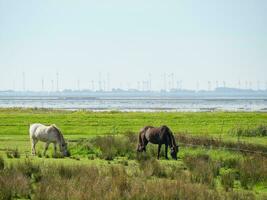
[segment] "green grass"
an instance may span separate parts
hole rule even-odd
[[[196,135],[203,135],[213,137],[220,137],[224,140],[233,141],[237,141],[238,137],[228,132],[235,127],[254,127],[267,124],[267,113],[246,113],[215,112],[193,113],[175,113],[157,112],[153,113],[133,112],[97,112],[75,111],[65,111],[41,109],[0,109],[0,149],[7,148],[15,148],[17,147],[23,151],[28,151],[29,141],[28,134],[29,124],[37,122],[47,124],[56,124],[62,131],[67,139],[71,139],[84,138],[97,135],[120,134],[130,131],[137,133],[143,126],[148,125],[159,126],[163,124],[168,125],[175,133],[178,132],[186,133]],[[267,137],[241,137],[239,140],[251,143],[267,145]]]
[[[1,125],[0,135],[27,135],[29,124],[36,122],[47,124],[57,124],[63,131],[65,135],[93,135],[117,133],[122,133],[130,130],[136,132],[145,125],[159,126],[163,124],[167,125],[175,132],[188,132],[194,134],[206,134],[210,135],[227,134],[230,129],[237,126],[240,127],[254,127],[263,124],[267,124],[267,113],[257,113],[215,112],[191,113],[156,112],[154,113],[132,112],[97,112],[75,111],[36,110],[34,109],[0,109],[0,127]]]
[[[76,111],[66,111],[43,109],[0,109],[0,154],[4,159],[6,164],[11,167],[16,164],[23,163],[26,157],[29,157],[34,164],[38,164],[45,167],[53,165],[57,166],[62,164],[73,168],[75,166],[97,166],[105,168],[115,165],[122,166],[130,177],[129,182],[138,173],[138,184],[144,182],[149,183],[154,182],[170,184],[174,181],[179,181],[174,184],[190,184],[182,187],[195,187],[201,191],[210,189],[214,192],[218,191],[220,194],[227,195],[234,191],[245,195],[246,191],[253,192],[256,196],[265,198],[267,194],[266,182],[256,182],[247,189],[242,186],[239,177],[233,177],[231,173],[235,174],[238,169],[250,172],[250,168],[239,168],[243,160],[250,159],[250,157],[239,152],[234,152],[221,149],[211,149],[200,147],[196,148],[186,147],[181,147],[178,161],[161,159],[159,163],[152,161],[147,168],[140,171],[139,163],[134,156],[130,158],[121,157],[121,152],[108,162],[103,155],[94,155],[94,159],[88,159],[87,152],[76,143],[71,140],[86,139],[83,141],[88,141],[94,150],[101,151],[96,146],[99,142],[101,147],[101,140],[97,142],[93,139],[98,136],[116,135],[116,137],[129,134],[129,131],[137,136],[138,132],[143,126],[148,125],[159,126],[164,124],[168,126],[176,133],[190,134],[193,138],[200,135],[206,137],[219,138],[224,141],[252,143],[256,145],[267,145],[267,137],[238,137],[230,132],[234,127],[247,129],[256,127],[262,125],[267,125],[267,113],[223,112],[181,113],[156,112],[154,113],[132,112],[98,112]],[[55,159],[51,157],[53,148],[51,144],[48,152],[49,158],[44,158],[32,157],[30,154],[30,143],[28,130],[30,123],[56,124],[62,131],[66,139],[69,140],[70,146],[73,153],[73,158]],[[7,159],[5,151],[18,149],[21,156],[18,158]],[[220,163],[219,174],[214,174],[208,167]],[[154,156],[156,151],[156,145],[148,145],[148,153]],[[201,165],[202,171],[197,168],[189,170],[186,164]],[[202,180],[202,173],[206,172],[205,168],[209,170],[206,179],[211,177],[210,182],[205,183],[206,178]],[[37,152],[42,152],[44,143],[39,142],[37,145]],[[204,155],[212,159],[207,162],[197,158]],[[182,177],[186,178],[187,183],[180,183],[180,172]],[[133,152],[137,142],[137,138],[132,143],[131,147]],[[156,170],[152,178],[148,176],[152,170]],[[140,172],[146,174],[145,178],[141,178]],[[228,181],[228,177],[233,178],[235,182]],[[123,140],[118,140],[117,145],[123,143]],[[227,193],[222,192],[226,186],[227,187]],[[261,159],[266,161],[266,157]],[[249,166],[253,170],[253,165]],[[250,174],[245,174],[245,176],[250,176]],[[113,148],[117,149],[116,144]],[[229,197],[230,200],[235,197]]]

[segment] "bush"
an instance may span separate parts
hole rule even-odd
[[[116,157],[122,157],[120,156],[126,157],[129,159],[134,159],[136,156],[136,137],[133,133],[129,132],[128,132],[123,136],[100,136],[93,138],[89,139],[85,139],[78,141],[75,145],[71,145],[71,150],[73,155],[77,154],[82,155],[86,157],[92,158],[92,154],[94,157],[98,157],[102,159],[108,160],[112,160]]]
[[[108,160],[112,160],[116,157],[120,156],[124,156],[129,158],[133,158],[135,154],[135,151],[133,143],[130,142],[129,137],[109,136],[105,136],[101,137],[97,137],[91,140],[91,143],[95,146],[101,150],[101,154],[99,156],[100,158]]]

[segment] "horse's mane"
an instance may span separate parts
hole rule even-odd
[[[51,125],[58,133],[59,138],[62,143],[65,144],[65,141],[63,136],[59,128],[54,124]]]
[[[164,125],[164,126],[161,127],[166,128],[167,132],[169,136],[169,138],[171,142],[172,146],[177,146],[174,136],[172,132],[169,127]]]

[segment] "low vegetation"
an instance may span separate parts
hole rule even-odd
[[[130,136],[114,136],[110,135],[108,136],[99,136],[89,139],[83,139],[79,140],[73,144],[70,145],[70,151],[73,157],[74,156],[87,156],[89,159],[99,157],[97,158],[108,160],[112,160],[116,157],[126,157],[129,159],[134,158],[136,154],[136,137],[134,141]],[[132,136],[134,136],[133,133]]]
[[[194,134],[223,135],[229,135],[228,132],[237,125],[241,128],[250,127],[256,127],[262,125],[267,125],[267,113],[263,113],[213,112],[188,113],[172,112],[154,112],[150,113],[138,112],[101,112],[79,111],[67,111],[43,109],[0,109],[0,127],[1,125],[0,135],[28,135],[29,124],[36,122],[47,124],[55,124],[60,127],[65,135],[96,135],[119,134],[125,133],[127,131],[137,132],[145,125],[159,126],[164,124],[167,125],[176,132],[181,132]]]
[[[235,154],[225,154],[225,151],[207,150],[200,148],[190,148],[186,147],[180,153],[180,159],[177,161],[172,160],[168,161],[164,161],[163,156],[161,161],[156,160],[156,155],[157,146],[149,145],[147,153],[141,153],[137,154],[135,148],[135,141],[133,136],[99,136],[89,139],[79,140],[71,143],[70,146],[72,154],[72,158],[61,158],[62,161],[75,158],[72,165],[65,165],[64,162],[57,164],[42,163],[34,162],[35,159],[31,158],[21,159],[15,163],[7,164],[0,157],[0,194],[2,199],[14,198],[49,199],[153,199],[203,199],[207,196],[212,199],[265,199],[266,193],[258,194],[252,191],[259,185],[263,185],[267,183],[267,158],[257,154],[251,154],[247,155],[239,153]],[[88,159],[88,165],[79,164],[80,159]],[[102,160],[106,163],[99,165],[98,162]],[[42,160],[47,158],[37,158]]]
[[[236,136],[241,137],[239,136],[252,137],[263,137],[267,136],[267,126],[265,125],[259,125],[256,127],[252,128],[246,127],[248,128],[240,127],[236,127],[229,130],[229,133]]]
[[[267,156],[267,145],[249,143],[236,141],[227,141],[217,138],[202,136],[196,136],[188,134],[176,134],[175,136],[177,141],[178,141],[184,146],[188,146],[197,147],[202,146],[206,148],[219,148],[229,150],[237,151],[248,154],[251,153],[256,153],[260,154],[264,156]]]
[[[267,115],[263,113],[130,113],[112,112],[94,113],[82,111],[71,112],[33,109],[22,110],[18,109],[0,109],[1,124],[0,139],[0,199],[154,199],[237,199],[267,199],[267,139],[264,135],[264,124],[267,124]],[[148,124],[156,126],[163,124],[168,124],[175,133],[175,137],[180,147],[178,160],[165,160],[163,147],[160,161],[156,160],[157,150],[157,145],[148,145],[147,152],[137,154],[137,132],[142,126]],[[50,147],[46,157],[42,156],[43,148],[41,143],[37,143],[37,156],[33,157],[30,154],[30,145],[27,128],[29,123],[36,121],[47,124],[56,123],[62,130],[68,142],[71,154],[71,158],[64,158],[59,154],[53,155],[53,147]],[[256,130],[257,134],[236,134],[236,127],[240,127],[244,133],[248,126],[251,133]]]
[[[247,184],[255,184],[255,181],[265,181],[266,177],[261,180],[251,179],[256,173],[262,173],[265,171],[253,171],[252,173],[250,168],[246,168],[247,161],[239,162],[241,171],[239,173],[231,169],[222,171],[220,168],[223,164],[212,160],[209,156],[205,155],[193,156],[188,155],[183,158],[188,169],[176,167],[174,171],[174,165],[163,164],[153,158],[143,157],[137,161],[137,165],[127,166],[121,164],[95,165],[71,165],[57,164],[59,165],[33,163],[30,159],[11,165],[6,166],[0,172],[0,199],[11,199],[15,198],[32,199],[257,199],[263,199],[267,197],[263,195],[256,195],[252,192],[241,188],[237,189],[234,183],[239,180],[243,186],[243,182]],[[217,178],[220,174],[221,184],[224,190],[220,189]],[[264,160],[263,166],[260,170],[266,167],[266,160]],[[253,162],[259,159],[252,157]]]
[[[6,156],[9,158],[20,158],[20,154],[17,148],[15,149],[8,149],[6,152]]]

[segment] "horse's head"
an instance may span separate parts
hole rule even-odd
[[[170,148],[170,153],[173,159],[177,160],[177,154],[179,151],[179,146],[177,145]]]
[[[141,152],[144,151],[144,146],[143,145],[139,143],[137,147],[137,152]]]
[[[68,144],[64,142],[64,144],[63,142],[60,146],[60,150],[63,155],[63,156],[67,157],[71,155],[70,154],[68,150]]]

